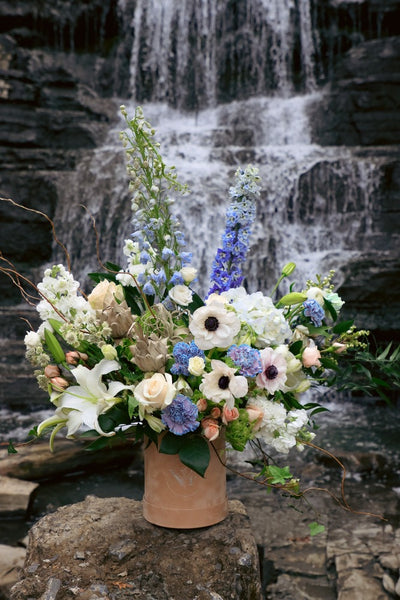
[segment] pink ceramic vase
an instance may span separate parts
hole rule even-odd
[[[211,443],[214,447],[210,447],[210,462],[204,477],[202,477],[192,470],[181,463],[179,456],[160,453],[154,443],[149,444],[144,450],[145,481],[143,503],[143,514],[145,519],[154,524],[169,528],[184,529],[206,527],[222,521],[227,515],[226,476],[226,468],[218,458],[216,450],[223,461],[225,460],[225,440],[223,434],[218,439]]]

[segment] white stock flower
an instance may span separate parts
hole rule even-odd
[[[215,302],[197,309],[193,314],[189,325],[189,329],[194,337],[195,344],[202,350],[206,350],[218,347],[221,348],[226,348],[232,345],[235,337],[240,330],[240,322],[234,311],[227,310],[222,304]]]
[[[29,349],[33,349],[41,345],[41,338],[39,334],[34,331],[30,331],[25,334],[24,340],[25,346]]]

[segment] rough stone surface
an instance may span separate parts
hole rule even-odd
[[[26,551],[24,547],[16,547],[0,544],[0,598],[8,598],[9,596],[11,587],[19,580],[26,555]]]
[[[167,600],[206,600],[211,599],[260,600],[260,590],[258,552],[243,504],[237,501],[230,503],[229,515],[224,522],[215,526],[198,530],[170,530],[150,525],[142,518],[141,503],[125,498],[100,499],[89,495],[84,502],[64,507],[43,518],[31,528],[27,557],[21,581],[14,586],[11,595],[12,600],[41,599],[66,600],[72,598],[87,600],[102,598],[117,600],[129,598]]]
[[[30,481],[25,481],[10,477],[0,475],[0,514],[6,512],[15,512],[19,511],[26,512],[28,508],[32,494],[39,485]]]

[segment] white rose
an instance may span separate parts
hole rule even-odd
[[[188,364],[188,369],[189,373],[195,376],[199,376],[203,374],[205,366],[205,362],[203,358],[199,356],[194,356],[189,359]]]
[[[175,285],[169,292],[169,297],[177,304],[183,306],[187,306],[191,303],[192,299],[192,291],[185,285]]]
[[[180,271],[181,276],[182,274],[183,280],[187,283],[191,283],[195,278],[197,274],[197,269],[196,269],[192,267],[182,267]]]
[[[314,286],[315,287],[310,287],[306,292],[307,298],[316,300],[321,306],[324,304],[324,294],[322,289],[318,287]]]
[[[142,380],[137,386],[134,391],[134,395],[145,412],[151,412],[158,409],[162,409],[169,405],[175,397],[176,389],[172,381],[172,376],[169,374],[156,373],[149,378]]]

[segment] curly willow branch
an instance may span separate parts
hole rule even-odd
[[[57,245],[61,248],[64,253],[66,258],[68,271],[71,271],[71,263],[70,256],[67,249],[63,243],[59,239],[56,233],[55,227],[54,223],[50,217],[41,211],[35,209],[29,208],[23,205],[18,203],[10,198],[6,198],[0,197],[0,201],[7,202],[11,204],[28,212],[31,212],[39,215],[46,219],[50,224],[52,231],[53,238]]]
[[[267,481],[258,479],[253,475],[248,475],[237,470],[229,466],[222,459],[217,449],[211,444],[221,464],[228,470],[234,474],[245,479],[256,483],[264,487],[271,488],[286,492],[291,496],[298,499],[306,496],[306,494],[316,491],[326,493],[344,510],[353,514],[363,515],[377,518],[383,521],[387,521],[387,519],[380,515],[364,511],[357,511],[350,507],[345,497],[344,486],[344,482],[346,475],[346,471],[345,467],[338,458],[328,451],[321,448],[309,442],[302,441],[302,443],[322,452],[330,457],[338,463],[342,470],[341,491],[342,500],[329,490],[325,488],[315,486],[309,487],[298,493],[293,493],[284,486],[277,484],[273,484]]]

